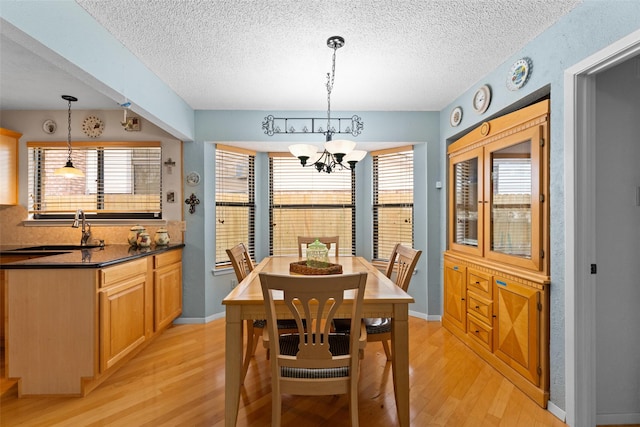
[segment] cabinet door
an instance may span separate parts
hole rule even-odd
[[[18,141],[22,134],[5,129],[0,128],[0,184],[0,205],[16,205],[18,201],[17,199],[18,189]]]
[[[103,372],[112,366],[145,341],[145,300],[144,296],[146,280],[146,275],[139,275],[115,284],[100,291],[100,323],[101,371]]]
[[[458,264],[449,260],[445,260],[444,265],[444,315],[450,323],[466,332],[466,279],[466,267]]]
[[[449,200],[449,248],[455,250],[475,255],[482,256],[483,248],[482,244],[483,238],[483,219],[482,198],[483,148],[480,147],[451,157],[450,161],[449,178],[450,183]]]
[[[155,331],[162,329],[171,323],[182,312],[182,284],[181,280],[182,276],[181,263],[177,263],[159,269],[154,272],[154,305],[155,309],[154,318],[154,327]]]
[[[540,293],[537,289],[515,283],[500,277],[494,277],[495,308],[497,320],[494,324],[494,349],[496,356],[507,364],[536,386],[540,386],[540,362],[539,357],[540,335]]]
[[[503,138],[485,147],[485,193],[484,231],[484,256],[490,259],[534,270],[541,270],[542,229],[541,174],[541,153],[543,126],[534,126]]]

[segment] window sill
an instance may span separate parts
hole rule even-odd
[[[167,226],[167,220],[161,219],[146,219],[142,220],[120,219],[91,219],[90,222],[92,226],[130,226],[142,223],[145,225],[162,226]],[[26,227],[63,227],[61,226],[69,227],[73,220],[71,219],[40,219],[38,220],[23,220],[22,225]]]

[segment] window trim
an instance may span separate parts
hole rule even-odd
[[[142,220],[147,221],[156,221],[160,220],[166,223],[163,219],[163,199],[162,194],[163,181],[162,158],[162,145],[161,141],[74,141],[70,144],[72,149],[94,149],[98,151],[101,148],[125,148],[129,149],[146,148],[160,148],[160,184],[159,199],[160,207],[159,212],[132,212],[128,213],[122,212],[86,212],[86,218],[95,223],[109,223],[115,221],[117,222],[130,223]],[[28,221],[32,224],[38,222],[42,222],[50,225],[54,225],[60,221],[74,218],[75,212],[65,213],[46,213],[38,212],[32,209],[28,209]],[[67,141],[28,141],[26,144],[27,150],[34,149],[47,149],[56,148],[65,149],[69,146]],[[104,197],[96,194],[98,206],[103,204]],[[97,174],[104,173],[104,168],[98,167]],[[34,180],[41,180],[41,178],[34,176]]]
[[[376,172],[376,158],[380,156],[408,151],[414,152],[414,145],[403,146],[369,152],[372,159],[372,250],[372,262],[378,263],[389,262],[389,254],[380,254],[377,243],[378,237],[378,218],[377,209],[382,208],[403,208],[408,207],[408,203],[389,203],[381,204],[377,203],[378,197],[378,175]],[[412,201],[410,205],[411,209],[411,245],[413,248],[415,241],[415,181],[412,176],[413,183],[412,190]],[[412,164],[412,170],[415,176],[415,170]],[[412,156],[414,164],[415,156]]]

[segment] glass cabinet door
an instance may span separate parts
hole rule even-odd
[[[481,244],[483,231],[482,226],[482,220],[483,216],[481,200],[482,194],[481,178],[482,170],[482,147],[457,156],[451,159],[450,166],[450,181],[451,185],[450,198],[450,211],[451,211],[449,228],[450,238],[450,247],[465,252],[481,255],[483,249]]]
[[[540,131],[538,127],[534,127],[505,138],[498,143],[487,145],[485,193],[488,204],[486,215],[487,221],[485,225],[487,232],[485,244],[485,256],[530,268],[538,268],[540,259],[540,192],[539,188],[540,178],[539,160],[540,146]]]

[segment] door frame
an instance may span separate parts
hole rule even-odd
[[[564,74],[564,170],[565,278],[565,373],[566,421],[569,426],[596,426],[596,371],[595,302],[596,276],[590,273],[590,265],[595,262],[595,193],[595,116],[596,75],[640,53],[640,29],[606,47],[566,70]]]

